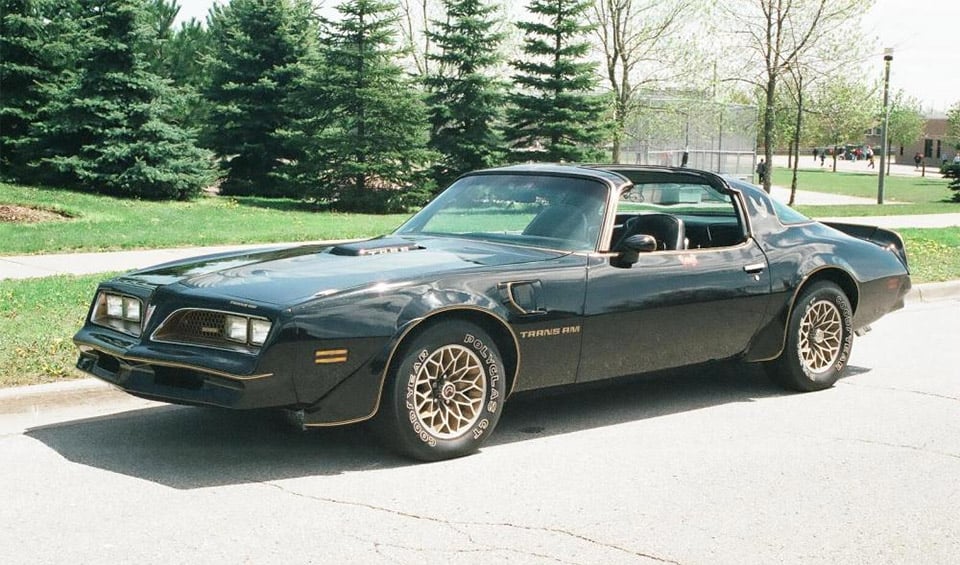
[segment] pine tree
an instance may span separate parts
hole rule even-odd
[[[141,3],[136,0],[81,0],[82,14],[79,21],[86,49],[78,58],[76,80],[61,84],[40,121],[33,127],[44,153],[37,163],[41,168],[54,168],[65,187],[120,196],[156,199],[188,198],[196,194],[210,178],[209,155],[195,145],[192,133],[170,122],[170,101],[176,94],[163,79],[149,71],[143,50],[155,39],[144,24]]]
[[[303,62],[314,47],[315,28],[309,0],[234,0],[226,6],[215,5],[208,20],[212,46],[207,68],[209,82],[203,93],[210,108],[203,136],[204,144],[225,160],[226,177],[220,190],[226,194],[282,195],[286,191],[272,174],[281,163],[298,157],[279,132],[291,126],[296,109],[288,100],[294,85],[301,80],[304,70]]]
[[[142,16],[144,24],[147,28],[148,40],[142,47],[150,71],[161,76],[168,77],[166,73],[166,52],[171,39],[175,36],[174,23],[180,8],[176,0],[143,0]]]
[[[161,75],[171,79],[177,87],[189,86],[198,90],[204,86],[206,79],[203,64],[204,58],[208,56],[211,49],[211,36],[206,27],[195,19],[190,19],[174,31],[166,43],[162,54]]]
[[[65,26],[72,24],[68,2],[53,2],[45,0],[0,0],[0,97],[0,175],[26,183],[34,183],[40,180],[39,172],[28,165],[39,149],[40,142],[31,132],[31,125],[40,119],[41,112],[50,102],[54,89],[49,86],[65,78],[73,65],[71,56],[75,51],[65,43],[71,36]],[[54,14],[59,12],[62,18],[54,19]]]
[[[598,146],[603,139],[602,116],[605,105],[603,99],[594,94],[597,84],[595,64],[585,59],[592,46],[582,38],[593,28],[585,23],[585,14],[592,3],[580,0],[532,0],[527,9],[540,19],[516,24],[525,34],[523,49],[526,59],[510,62],[518,72],[513,78],[520,90],[511,96],[512,106],[508,112],[507,140],[511,142],[515,159],[554,162],[569,161],[573,162],[599,159],[602,154]]]
[[[171,80],[174,87],[180,94],[173,109],[173,119],[178,123],[185,126],[192,126],[206,123],[209,110],[202,93],[207,83],[203,62],[210,52],[211,37],[206,27],[195,19],[191,19],[172,32],[169,39],[165,40],[160,62],[161,75]]]
[[[394,61],[397,55],[394,43],[396,17],[390,3],[377,0],[347,0],[338,7],[342,17],[332,25],[325,52],[324,75],[322,83],[313,84],[331,119],[311,139],[312,155],[316,158],[319,196],[334,201],[338,208],[378,212],[402,209],[423,197],[423,174],[434,156],[427,148],[426,111],[422,98],[411,81]]]
[[[436,74],[425,79],[430,92],[428,99],[431,129],[430,146],[441,155],[441,161],[435,168],[434,177],[439,186],[444,186],[458,176],[468,171],[498,165],[507,155],[499,128],[505,99],[504,85],[492,75],[502,60],[499,49],[504,36],[494,28],[499,24],[494,18],[497,8],[480,0],[444,0],[446,19],[433,21],[434,31],[427,34],[438,50],[428,58],[435,63]]]

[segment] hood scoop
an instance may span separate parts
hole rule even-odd
[[[336,245],[330,251],[331,254],[344,256],[366,256],[398,253],[426,249],[420,245],[401,238],[382,238],[370,240]]]

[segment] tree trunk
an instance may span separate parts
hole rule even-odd
[[[791,187],[788,204],[792,207],[795,203],[798,179],[798,169],[800,157],[800,152],[799,147],[801,136],[802,126],[803,104],[802,77],[797,90],[797,113],[795,123],[794,139],[793,142],[796,153],[793,161]]]
[[[775,117],[775,111],[774,107],[775,101],[776,77],[771,74],[768,78],[766,89],[766,106],[764,114],[763,132],[764,148],[764,156],[766,164],[766,173],[761,181],[764,191],[769,194],[771,190],[771,185],[770,180],[772,171],[773,143],[773,136]]]
[[[614,121],[614,126],[615,130],[613,134],[611,156],[611,162],[617,164],[621,163],[622,140],[625,135],[626,123],[626,106],[619,101],[617,101],[614,108],[615,112]]]

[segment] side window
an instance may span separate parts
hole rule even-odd
[[[617,207],[617,222],[611,244],[611,249],[616,250],[626,237],[638,233],[652,235],[658,242],[657,250],[695,249],[725,247],[739,244],[745,240],[745,232],[733,198],[708,184],[688,183],[641,183],[636,184],[622,194]],[[673,238],[678,229],[682,235],[677,239]],[[671,229],[664,229],[668,224]]]

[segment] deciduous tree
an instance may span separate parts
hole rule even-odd
[[[947,130],[947,139],[950,144],[951,142],[956,150],[960,151],[960,102],[956,102],[947,112],[948,125]]]
[[[888,139],[890,144],[903,146],[912,144],[922,137],[926,120],[923,114],[921,102],[917,99],[906,94],[903,90],[899,90],[892,98],[889,109],[888,126]]]
[[[737,76],[760,87],[764,99],[761,137],[766,163],[771,163],[773,154],[777,88],[783,75],[807,52],[814,48],[821,35],[826,34],[858,17],[862,12],[862,2],[855,0],[738,0],[718,3],[720,25],[734,34],[736,51],[745,65],[737,71]],[[771,175],[766,175],[763,188],[769,192]]]
[[[592,19],[603,53],[603,71],[607,85],[611,92],[613,109],[611,158],[614,163],[619,163],[621,147],[626,135],[627,121],[640,102],[639,92],[677,79],[683,67],[680,63],[687,54],[685,47],[678,41],[685,17],[692,12],[694,2],[690,0],[596,0],[592,7]]]
[[[878,107],[874,90],[854,75],[849,74],[845,76],[836,76],[818,86],[811,97],[812,101],[811,121],[815,137],[826,146],[833,147],[833,170],[836,171],[837,150],[845,143],[862,139],[864,132],[875,123]]]

